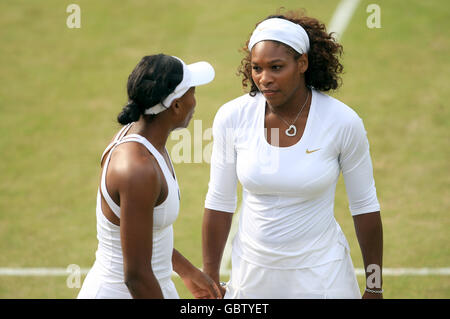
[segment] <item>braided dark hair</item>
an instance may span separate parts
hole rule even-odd
[[[183,79],[183,68],[182,63],[172,56],[161,54],[144,56],[131,73],[128,78],[127,87],[128,98],[129,102],[118,115],[117,119],[120,124],[124,125],[138,120],[148,107],[158,104],[174,91],[176,87]]]

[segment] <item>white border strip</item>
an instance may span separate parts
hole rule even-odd
[[[450,266],[445,268],[383,268],[382,271],[383,276],[426,276],[433,275],[446,276],[450,275]],[[357,275],[365,275],[364,269],[359,269],[355,269]]]
[[[0,268],[0,276],[67,276],[72,272],[66,268]],[[80,274],[88,274],[89,268],[80,268]]]

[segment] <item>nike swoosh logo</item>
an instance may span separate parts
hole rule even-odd
[[[321,149],[319,148],[320,149],[310,150],[306,149],[306,153],[309,154],[317,151]]]

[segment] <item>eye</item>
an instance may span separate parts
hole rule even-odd
[[[259,72],[261,69],[259,66],[253,65],[252,68],[254,71]]]
[[[274,70],[281,70],[283,66],[279,65],[273,65],[271,68]]]

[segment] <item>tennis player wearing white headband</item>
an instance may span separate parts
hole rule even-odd
[[[237,207],[236,189],[238,181],[242,184],[243,192],[237,233],[233,239],[231,278],[222,291],[226,298],[361,298],[346,238],[334,216],[335,188],[341,171],[343,176],[365,267],[382,265],[382,229],[368,141],[362,120],[349,106],[323,93],[337,88],[342,67],[338,59],[343,48],[325,31],[325,26],[315,19],[291,12],[286,15],[271,16],[257,25],[248,43],[248,55],[242,60],[241,71],[244,87],[250,86],[250,93],[224,104],[216,114],[213,126],[214,141],[211,161],[209,189],[206,197],[203,224],[203,268],[217,283],[223,250],[229,233],[232,217]],[[364,293],[363,298],[382,298],[381,274],[379,271],[376,284],[369,283]],[[366,275],[372,275],[373,267]]]
[[[177,128],[187,126],[192,116],[196,102],[194,95],[196,86],[208,83],[214,79],[214,70],[210,64],[203,62],[187,65],[178,58],[161,54],[144,57],[129,76],[127,86],[129,102],[118,116],[118,121],[125,126],[118,132],[104,152],[101,159],[102,169],[101,181],[97,196],[97,206],[96,210],[98,247],[95,262],[88,274],[77,298],[178,298],[178,294],[171,278],[173,270],[179,274],[188,288],[196,298],[217,298],[220,294],[218,286],[206,275],[194,266],[173,247],[173,225],[178,215],[180,197],[177,178],[165,145],[170,132]]]

